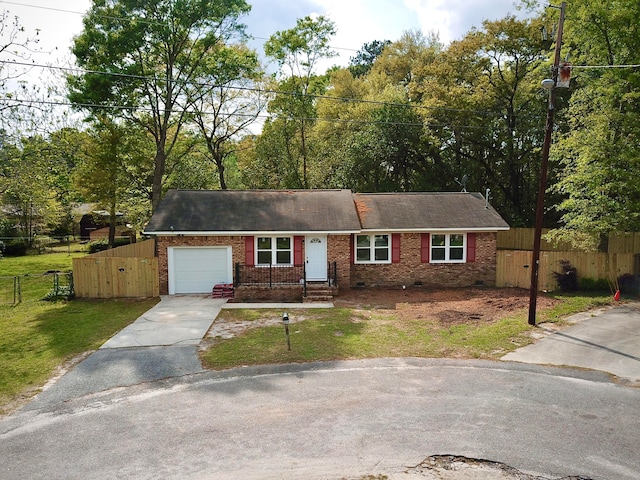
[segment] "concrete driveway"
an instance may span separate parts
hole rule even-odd
[[[54,407],[75,398],[120,387],[126,387],[169,378],[175,378],[204,372],[198,356],[198,345],[209,330],[222,308],[279,308],[284,310],[298,308],[331,308],[332,303],[296,304],[227,304],[227,299],[217,299],[204,295],[191,295],[162,296],[161,301],[107,341],[101,347],[62,376],[49,384],[35,399],[25,406],[23,410],[35,410]]]
[[[223,299],[215,299],[205,295],[200,296],[191,295],[187,296],[162,296],[161,301],[145,313],[134,322],[123,329],[102,345],[101,349],[152,346],[195,345],[199,344],[227,300]]]
[[[197,346],[204,337],[227,299],[215,299],[206,295],[186,295],[182,296],[162,296],[161,301],[103,344],[100,349],[82,361],[45,389],[23,409],[36,410],[61,404],[74,398],[119,387],[126,387],[147,382],[204,372],[197,354]]]
[[[519,349],[504,356],[501,360],[537,364],[576,367],[607,372],[616,376],[625,382],[640,385],[640,303],[630,303],[614,307],[576,315],[568,319],[572,326],[558,330],[543,325],[539,328],[544,336],[535,343]]]

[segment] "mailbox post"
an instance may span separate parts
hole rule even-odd
[[[286,311],[283,315],[283,325],[284,323],[286,337],[288,350],[290,351],[291,349],[290,341],[289,326],[289,317]]]

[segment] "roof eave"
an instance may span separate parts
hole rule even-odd
[[[442,232],[473,232],[478,233],[502,231],[506,231],[511,230],[509,226],[491,227],[458,227],[436,228],[363,228],[360,232],[370,232],[393,233],[419,233]]]
[[[351,230],[339,230],[317,231],[239,231],[154,231],[144,231],[143,235],[162,236],[249,236],[266,235],[270,236],[285,235],[333,235],[359,233],[360,230],[353,229]]]

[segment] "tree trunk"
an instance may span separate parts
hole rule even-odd
[[[166,159],[166,154],[164,150],[164,143],[159,142],[157,146],[152,187],[151,198],[152,213],[154,213],[159,205],[162,198],[162,182],[165,171]]]

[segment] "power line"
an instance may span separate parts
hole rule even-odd
[[[443,124],[433,124],[418,122],[405,122],[383,121],[350,119],[336,118],[312,117],[297,117],[289,115],[280,115],[275,118],[281,118],[289,120],[355,124],[376,125],[388,125],[414,127],[445,128],[463,129],[486,128],[484,125],[480,126],[468,125],[463,126]],[[60,106],[84,108],[112,110],[124,110],[133,111],[154,112],[153,108],[147,107],[120,105],[80,104],[76,104],[69,102],[50,100],[30,100],[15,98],[6,98],[1,101],[13,102],[17,105],[39,105]],[[270,119],[274,116],[260,114],[224,113],[208,111],[186,110],[176,111],[172,113],[184,113],[206,115],[216,115],[230,117],[254,117],[257,119]]]
[[[406,103],[400,103],[361,99],[349,97],[339,97],[327,95],[313,94],[302,94],[295,92],[289,92],[270,89],[263,89],[255,87],[249,87],[233,85],[224,85],[175,79],[171,81],[176,83],[191,84],[201,87],[218,88],[227,88],[234,90],[246,91],[265,94],[281,95],[338,101],[345,102],[397,107],[422,109],[447,112],[464,113],[471,113],[488,116],[497,115],[501,116],[502,114],[495,112],[479,110],[458,109],[447,107],[436,107]],[[0,60],[0,64],[6,64],[23,66],[33,68],[33,67],[60,71],[77,74],[90,74],[110,76],[147,81],[157,81],[161,79],[158,77],[92,70],[87,70],[77,67],[65,67],[24,62]]]
[[[609,69],[630,68],[640,68],[640,64],[627,64],[625,65],[570,65],[570,69]]]

